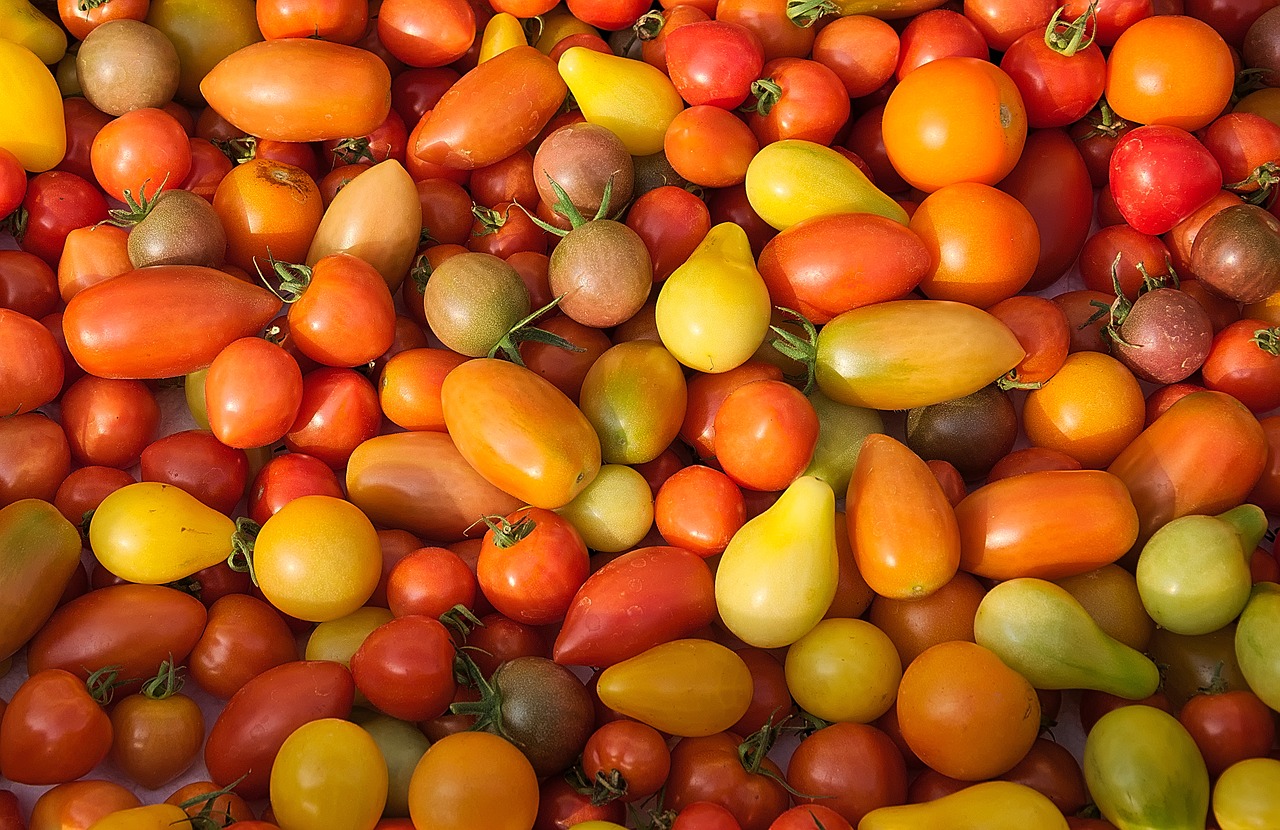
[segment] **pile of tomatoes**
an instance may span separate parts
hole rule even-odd
[[[1280,567],[1271,549],[1280,498],[1280,4],[1275,0],[660,0],[0,0],[0,671],[0,830],[139,830],[180,825],[298,830],[1014,830],[1280,828]]]

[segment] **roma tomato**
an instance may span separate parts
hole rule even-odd
[[[110,720],[81,678],[61,669],[44,669],[33,672],[16,691],[0,719],[0,774],[16,783],[44,785],[64,783],[85,775],[106,757],[111,748],[112,728]]]
[[[345,717],[350,714],[355,688],[350,671],[339,663],[328,661],[295,661],[267,670],[244,685],[228,702],[216,719],[206,741],[204,757],[211,779],[223,787],[243,777],[235,791],[247,799],[263,798],[268,795],[272,764],[285,741],[300,725],[325,718]]]
[[[308,495],[290,501],[263,524],[253,545],[253,567],[257,582],[269,602],[284,613],[297,618],[317,622],[336,619],[359,609],[369,598],[380,580],[382,555],[375,529],[363,512],[350,502],[324,495]]]
[[[971,181],[993,186],[1007,175],[1018,161],[1027,135],[1026,113],[1018,89],[1010,77],[994,64],[978,58],[952,57],[933,61],[912,72],[894,89],[885,105],[883,131],[888,158],[905,180],[928,193],[948,184]]]
[[[444,419],[459,452],[483,477],[502,490],[532,505],[549,509],[563,507],[594,480],[601,463],[600,442],[588,419],[563,393],[528,369],[494,358],[479,358],[467,362],[450,371],[441,388]]]
[[[609,666],[637,655],[654,646],[692,634],[711,622],[715,615],[714,587],[710,570],[700,557],[679,548],[667,547],[646,547],[618,556],[590,576],[577,592],[555,643],[554,654],[557,662],[568,665]],[[638,615],[630,611],[637,606],[642,610]]]
[[[364,135],[373,131],[384,121],[390,108],[390,74],[385,63],[366,50],[306,37],[265,41],[240,48],[213,67],[200,83],[200,93],[218,113],[244,132],[265,139],[290,142],[310,142]],[[341,88],[322,93],[331,77],[342,76]]]

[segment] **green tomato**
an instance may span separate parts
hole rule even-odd
[[[593,481],[567,504],[555,512],[569,520],[578,531],[587,547],[593,550],[612,553],[628,550],[640,542],[652,526],[654,514],[654,501],[652,492],[643,476],[633,468],[622,464],[603,464]]]
[[[1275,635],[1280,629],[1280,584],[1265,582],[1254,586],[1251,597],[1240,616],[1235,635],[1235,652],[1241,671],[1250,688],[1271,708],[1280,710],[1280,639]]]
[[[578,403],[600,438],[602,458],[606,463],[637,464],[652,461],[676,439],[685,415],[687,400],[686,383],[681,365],[661,344],[646,340],[619,343],[605,351],[592,365],[584,378]]]
[[[383,813],[388,791],[388,769],[378,745],[370,735],[358,725],[340,719],[326,718],[307,723],[295,730],[283,743],[272,766],[270,778],[270,802],[277,823],[286,830],[373,830]]]
[[[430,746],[430,742],[416,725],[382,714],[362,709],[355,709],[351,718],[364,729],[376,743],[386,763],[388,772],[388,787],[386,805],[383,814],[389,817],[409,817],[408,793],[410,781],[417,764]]]

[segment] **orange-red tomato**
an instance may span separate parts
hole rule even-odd
[[[268,258],[291,263],[303,262],[322,217],[324,207],[315,180],[302,169],[282,162],[256,158],[236,167],[222,179],[214,193],[213,206],[221,221],[227,237],[227,262],[253,274],[260,267],[266,270]]]
[[[948,57],[927,63],[904,77],[886,102],[882,127],[886,151],[892,164],[907,182],[928,193],[955,182],[977,182],[993,186],[1007,175],[1018,162],[1027,134],[1025,109],[1015,83],[1001,69],[987,61],[968,57]]]

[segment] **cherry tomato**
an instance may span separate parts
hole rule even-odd
[[[1222,183],[1221,168],[1208,150],[1189,133],[1178,126],[1143,126],[1125,134],[1117,143],[1110,162],[1110,191],[1123,217],[1134,229],[1146,234],[1161,234],[1168,231],[1207,202],[1220,190]]]
[[[489,529],[484,535],[477,566],[478,585],[495,609],[516,621],[536,625],[543,625],[561,621],[587,577],[589,569],[588,551],[582,537],[569,521],[548,510],[537,508],[524,508],[503,518],[488,518]]]
[[[292,633],[278,612],[264,601],[245,594],[229,594],[213,602],[209,607],[207,624],[187,659],[191,677],[201,688],[220,699],[228,699],[253,678],[272,668],[297,659],[297,646]]]
[[[301,830],[320,830],[334,826],[369,827],[381,816],[386,805],[389,782],[387,764],[377,743],[363,728],[346,720],[332,717],[314,720],[300,726],[284,740],[272,763],[269,787],[272,813],[284,826]]]
[[[130,779],[147,789],[156,789],[185,772],[195,760],[203,743],[205,726],[200,706],[191,698],[180,692],[182,682],[173,663],[166,661],[157,676],[144,685],[142,692],[124,698],[116,702],[111,714],[113,740],[111,754],[114,761]]]
[[[448,630],[437,619],[420,615],[408,615],[391,620],[370,633],[351,658],[350,666],[357,687],[375,707],[393,717],[408,721],[427,721],[444,714],[456,692],[453,674],[454,646]]]
[[[246,491],[249,462],[243,451],[226,446],[210,433],[197,430],[186,430],[168,435],[151,443],[141,454],[141,480],[170,484],[184,490],[219,512],[230,515]]]
[[[0,772],[11,781],[27,784],[58,784],[84,776],[106,757],[111,748],[112,736],[111,720],[80,678],[62,669],[36,670],[18,687],[0,720]]]
[[[77,173],[55,170],[35,175],[28,183],[22,207],[27,213],[27,219],[19,242],[23,249],[38,256],[51,266],[57,266],[63,250],[67,236],[72,230],[89,226],[107,219],[108,215],[106,201],[99,189]]]
[[[531,764],[514,745],[502,738],[485,732],[463,732],[442,738],[433,744],[419,763],[410,782],[409,803],[414,825],[439,830],[472,830],[478,826],[494,830],[525,830],[533,826],[538,811],[538,783]]]

